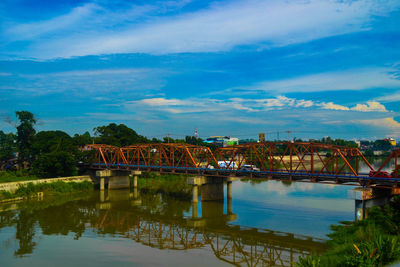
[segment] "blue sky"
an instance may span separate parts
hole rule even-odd
[[[291,136],[308,139],[323,137],[369,139],[400,136],[400,0],[374,1],[273,0],[227,1],[123,1],[97,0],[91,1],[67,0],[2,0],[0,7],[0,130],[13,131],[15,110],[29,110],[39,118],[38,130],[60,129],[70,133],[83,132],[111,122],[122,123],[149,137],[161,137],[169,133],[175,138],[192,135],[196,127],[200,136],[225,135],[256,138],[258,133],[266,131],[268,138],[276,138],[275,132],[292,131]]]

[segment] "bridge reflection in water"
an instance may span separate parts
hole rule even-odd
[[[197,203],[192,203],[191,216],[173,216],[160,210],[154,213],[148,204],[148,196],[138,196],[138,194],[127,191],[115,191],[100,192],[101,201],[98,206],[100,209],[98,221],[94,226],[100,233],[107,234],[118,233],[144,245],[160,249],[183,250],[202,248],[209,248],[218,259],[237,266],[293,266],[300,256],[304,256],[313,253],[321,253],[324,249],[323,240],[310,237],[275,231],[254,229],[228,224],[237,218],[236,214],[232,213],[232,206],[227,208],[228,212],[224,215],[224,201],[201,202],[201,217],[197,212]],[[123,208],[128,203],[132,207],[129,209]]]
[[[45,237],[51,235],[71,235],[78,241],[85,233],[94,232],[102,241],[101,236],[121,237],[133,240],[138,243],[155,249],[180,251],[200,249],[207,253],[209,252],[222,261],[238,266],[293,266],[300,256],[322,252],[324,248],[323,241],[315,238],[276,231],[253,229],[233,225],[229,222],[237,218],[235,214],[231,212],[224,213],[224,202],[203,202],[200,213],[195,216],[191,215],[192,207],[191,201],[182,201],[159,194],[143,193],[139,195],[138,191],[111,190],[103,193],[95,192],[92,196],[80,197],[58,197],[49,201],[23,202],[19,204],[0,206],[0,231],[7,226],[15,228],[14,240],[2,240],[1,246],[11,243],[16,244],[14,253],[16,257],[33,254]],[[65,243],[57,243],[53,246],[61,246]],[[0,247],[4,250],[11,249],[8,247]]]

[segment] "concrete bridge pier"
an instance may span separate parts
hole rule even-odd
[[[188,184],[192,185],[192,219],[198,218],[199,187],[201,187],[202,217],[209,217],[210,210],[214,210],[215,213],[221,214],[223,213],[224,203],[224,190],[223,188],[225,181],[227,185],[227,214],[233,214],[232,201],[232,182],[238,179],[234,177],[224,177],[202,176],[197,176],[195,177],[189,177],[187,180]],[[209,206],[208,202],[217,202],[220,204],[210,204],[213,208],[211,209],[207,207]]]
[[[390,201],[391,196],[395,195],[400,194],[400,188],[382,188],[372,187],[370,188],[357,188],[349,192],[350,197],[355,200],[355,220],[362,220],[368,217],[368,209],[374,206],[383,206]]]
[[[137,188],[138,186],[138,176],[139,176],[143,173],[140,171],[132,171],[130,176],[131,176],[133,181],[132,184],[133,188]]]
[[[202,186],[201,187],[201,201],[224,201],[224,192],[223,188],[225,181],[227,184],[227,198],[232,200],[232,182],[237,179],[234,177],[226,177],[204,176],[197,176],[195,177],[190,177],[186,180],[188,184],[193,186],[193,191],[192,202],[198,202],[198,187]]]
[[[238,178],[232,177],[228,177],[226,182],[227,184],[227,213],[229,214],[233,214],[232,199],[233,195],[232,190],[232,182],[236,180]]]
[[[141,173],[140,171],[136,171],[116,170],[99,170],[101,171],[96,171],[96,176],[100,181],[100,189],[101,191],[105,190],[106,183],[107,185],[108,183],[108,188],[109,190],[118,189],[125,189],[130,188],[130,176],[133,175],[133,186],[137,188],[137,183],[138,177]]]

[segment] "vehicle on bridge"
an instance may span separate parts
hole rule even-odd
[[[238,168],[235,162],[218,161],[218,165],[220,169],[224,169],[237,170]]]
[[[369,173],[369,177],[386,178],[392,178],[393,176],[387,172],[385,171],[379,171],[371,170]]]
[[[260,171],[260,169],[254,165],[245,164],[247,165],[243,165],[240,169],[240,170],[251,171]]]

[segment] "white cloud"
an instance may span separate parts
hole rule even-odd
[[[276,81],[267,81],[255,84],[249,87],[241,88],[233,88],[232,90],[238,89],[257,90],[280,93],[295,92],[313,92],[326,91],[349,90],[362,90],[370,88],[400,88],[400,81],[396,75],[397,69],[388,67],[384,68],[368,68],[354,69],[343,71],[328,72],[309,75]]]
[[[378,3],[372,0],[348,2],[344,1],[300,0],[284,1],[272,0],[268,1],[252,0],[221,4],[214,4],[210,7],[196,12],[182,14],[161,18],[149,16],[154,9],[154,15],[158,12],[157,8],[148,6],[144,7],[133,6],[128,12],[111,12],[102,7],[91,4],[76,8],[69,13],[46,21],[17,25],[8,30],[4,37],[9,39],[30,40],[31,38],[48,34],[52,38],[36,38],[23,55],[39,58],[67,57],[100,54],[144,52],[157,54],[183,52],[204,52],[225,51],[239,45],[247,45],[261,43],[268,46],[279,46],[357,31],[368,30],[368,24],[375,15],[384,15],[400,6],[398,1],[390,0]],[[62,28],[63,34],[50,35],[50,33],[57,33]],[[141,20],[142,16],[146,18]]]
[[[311,107],[314,105],[314,102],[309,100],[299,100],[296,105],[296,107],[302,107],[306,108]]]
[[[400,123],[395,120],[394,119],[394,118],[389,117],[387,118],[374,119],[366,120],[361,120],[355,121],[362,124],[364,124],[378,127],[382,127],[396,129],[400,129]]]
[[[396,92],[395,92],[391,94],[385,95],[381,97],[379,97],[375,99],[376,101],[387,102],[396,102],[400,101],[400,92],[398,91]]]
[[[376,111],[379,112],[387,112],[387,111],[386,107],[378,102],[374,101],[368,101],[367,104],[358,104],[354,107],[350,109],[352,110],[366,112]]]
[[[335,104],[332,102],[327,102],[329,103],[324,103],[320,104],[323,109],[336,110],[350,110],[349,108],[341,105]]]
[[[317,105],[319,106],[323,109],[337,110],[350,111],[348,110],[363,112],[388,112],[388,111],[385,106],[380,103],[376,101],[368,101],[367,104],[355,104],[357,105],[351,108],[341,105],[336,104],[332,102],[328,102],[328,103],[323,102]]]
[[[122,68],[120,69],[77,70],[73,71],[55,72],[31,74],[14,74],[19,79],[14,79],[7,84],[0,86],[0,89],[11,89],[28,92],[34,92],[40,95],[66,91],[72,94],[86,94],[94,91],[98,97],[100,93],[113,92],[113,99],[123,92],[140,92],[141,95],[153,93],[163,87],[164,83],[163,78],[170,72],[165,70],[153,68],[152,69],[140,68]]]
[[[143,99],[139,102],[152,106],[168,106],[185,105],[185,102],[181,100],[175,99],[156,98],[150,98],[146,99]]]
[[[48,20],[28,23],[20,24],[13,26],[9,27],[5,30],[5,34],[10,41],[25,40],[29,40],[36,37],[49,33],[53,33],[70,27],[80,27],[80,24],[84,24],[86,19],[90,19],[95,14],[96,10],[100,10],[100,7],[91,3],[89,3],[84,5],[73,8],[69,13]]]
[[[230,111],[234,110],[250,112],[256,112],[287,109],[302,109],[319,108],[329,110],[349,111],[368,112],[388,112],[385,106],[375,101],[368,101],[367,104],[358,104],[352,108],[330,102],[316,102],[309,100],[289,98],[284,96],[279,96],[275,98],[259,99],[232,98],[225,100],[202,98],[176,99],[167,99],[162,97],[141,99],[142,100],[129,101],[124,104],[131,107],[139,105],[145,108],[146,106],[152,109],[158,109],[167,112],[177,114],[219,111]]]

